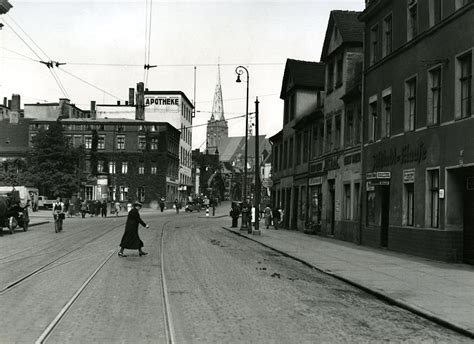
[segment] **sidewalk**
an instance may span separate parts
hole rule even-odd
[[[240,220],[238,228],[230,228],[231,218],[227,217],[223,228],[287,255],[324,272],[358,287],[387,301],[466,335],[474,339],[474,266],[459,264],[450,264],[397,253],[381,249],[376,249],[319,236],[308,235],[298,231],[266,229],[261,221],[261,236],[249,234],[245,231],[240,231]]]

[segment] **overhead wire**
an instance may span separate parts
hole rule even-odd
[[[144,61],[145,61],[144,65],[146,66],[147,62],[147,47],[148,29],[148,1],[150,0],[146,0],[145,3],[145,38],[144,57]],[[148,69],[144,68],[143,77],[143,81],[145,84],[145,81],[147,70]]]
[[[152,10],[153,0],[149,0],[150,4],[149,19],[148,41],[148,51],[147,62],[146,64],[148,65],[145,83],[145,87],[148,83],[149,69],[151,50],[151,42],[152,22]]]
[[[7,14],[8,18],[17,26],[39,50],[40,52],[44,54],[49,61],[52,61],[49,57],[44,51],[32,38],[12,17]],[[42,62],[43,60],[39,54],[28,44],[13,27],[11,24],[7,22],[4,17],[4,21],[7,25],[24,44],[36,55],[39,60],[38,62]],[[58,86],[60,90],[64,95],[65,97],[69,98],[68,94],[65,88],[58,75],[52,69],[48,64],[47,66],[50,72]]]

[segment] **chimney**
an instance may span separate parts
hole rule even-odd
[[[90,115],[91,119],[96,119],[96,101],[91,101],[90,104]]]
[[[145,120],[144,115],[145,111],[144,106],[144,83],[142,82],[138,82],[140,83],[137,83],[136,106],[136,114],[135,119],[138,120]]]
[[[134,104],[134,96],[135,98],[134,92],[134,88],[129,88],[129,104],[133,106]]]
[[[18,94],[13,94],[12,97],[10,109],[10,123],[14,124],[18,124],[19,123],[20,111],[20,95]]]
[[[8,105],[8,101],[7,97],[4,97],[3,102],[3,104],[6,108]]]
[[[120,100],[117,100],[117,105],[121,105],[120,102]]]

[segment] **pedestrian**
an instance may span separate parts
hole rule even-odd
[[[107,204],[106,200],[103,200],[101,207],[101,215],[102,217],[106,217],[107,215]]]
[[[279,208],[275,208],[275,211],[272,212],[273,216],[273,225],[275,230],[279,230],[278,229],[280,222],[281,217],[280,214],[280,210]]]
[[[269,205],[267,204],[263,211],[264,215],[266,229],[269,229],[270,223],[271,225],[272,217],[272,211]]]
[[[120,211],[120,203],[117,201],[116,201],[114,206],[115,210],[115,215],[118,216]]]
[[[213,216],[215,216],[216,203],[217,203],[216,199],[212,198],[214,199],[211,199],[212,215]]]
[[[125,231],[120,244],[120,250],[117,256],[124,257],[128,256],[124,253],[124,249],[137,249],[139,252],[139,256],[147,255],[148,253],[143,251],[142,248],[144,245],[138,234],[138,228],[140,224],[146,228],[150,228],[141,218],[139,212],[143,204],[137,201],[133,203],[132,208],[128,214],[127,220],[126,222]]]
[[[176,213],[179,214],[179,203],[177,199],[175,199],[174,206],[176,210]]]
[[[99,200],[96,200],[95,203],[95,214],[97,217],[101,214],[102,204]]]
[[[81,204],[80,209],[82,218],[84,218],[86,213],[88,209],[87,203],[85,199]]]
[[[240,214],[240,210],[238,205],[234,203],[233,202],[232,207],[230,213],[231,218],[232,216],[232,226],[230,227],[234,228],[238,226],[238,219]]]
[[[162,212],[164,211],[165,203],[165,198],[163,197],[161,197],[159,205],[160,207],[160,211]]]

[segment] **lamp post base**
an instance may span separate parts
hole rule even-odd
[[[249,230],[248,223],[248,214],[246,209],[244,207],[244,210],[242,212],[242,220],[240,230],[243,231],[247,231]]]
[[[253,235],[261,235],[261,231],[258,229],[253,229],[252,232]]]

